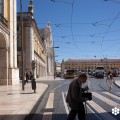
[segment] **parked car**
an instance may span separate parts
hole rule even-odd
[[[56,77],[61,77],[61,73],[56,73]]]
[[[96,74],[96,78],[104,78],[104,73],[102,71],[100,74],[100,72]]]

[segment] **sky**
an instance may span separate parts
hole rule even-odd
[[[55,48],[55,56],[56,61],[61,62],[64,58],[64,60],[71,59],[106,59],[104,58],[111,59],[120,59],[120,0],[33,0],[34,4],[34,17],[38,26],[38,28],[45,28],[47,23],[50,22],[54,44],[55,47],[59,46],[59,48]],[[23,13],[24,12],[28,10],[28,5],[30,0],[22,0]],[[20,9],[20,0],[17,0],[17,10],[19,13]]]

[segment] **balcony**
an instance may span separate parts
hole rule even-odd
[[[7,27],[7,22],[8,22],[0,13],[0,22]]]

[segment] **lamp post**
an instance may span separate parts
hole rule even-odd
[[[55,78],[55,55],[54,48],[60,48],[58,47],[60,46],[54,47],[54,40],[53,42],[53,63],[54,75],[54,80]]]
[[[102,59],[101,60],[103,66],[104,66],[106,74],[108,73],[108,61],[107,57]]]
[[[104,59],[106,63],[106,73],[108,73],[108,61],[107,57],[105,58]]]
[[[20,0],[20,17],[21,31],[21,62],[22,66],[21,64],[22,68],[21,67],[22,74],[22,90],[24,90],[24,56],[23,43],[23,24],[22,11],[22,0]]]
[[[32,88],[34,91],[35,94],[36,92],[36,84],[34,72],[35,71],[36,63],[34,59],[31,64],[32,68],[32,79],[31,84],[32,82]]]

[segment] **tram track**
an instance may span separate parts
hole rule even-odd
[[[88,108],[86,109],[88,109],[96,116],[97,120],[111,120],[109,119],[114,120],[118,120],[112,116],[108,113],[106,112],[108,111],[106,111],[92,101],[91,104],[88,102],[87,101],[85,106]],[[107,92],[108,92],[107,89],[103,87],[103,83],[104,85],[103,81],[101,81],[98,86],[99,87],[103,90]],[[118,94],[110,93],[118,97],[120,97]],[[104,111],[106,114],[100,114]],[[95,108],[96,108],[96,109],[95,110]]]

